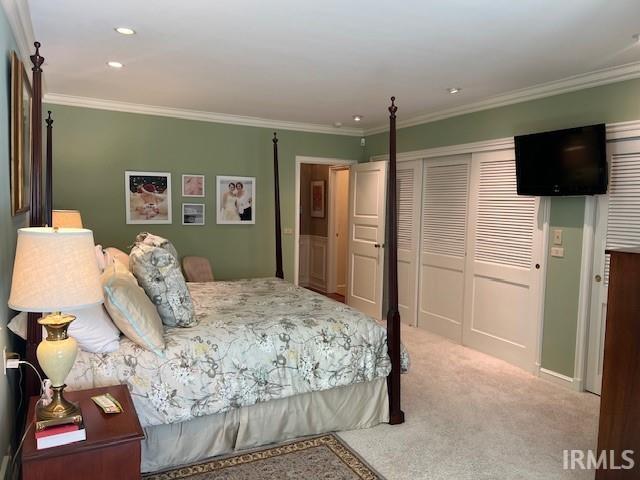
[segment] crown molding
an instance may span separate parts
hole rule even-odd
[[[337,128],[329,125],[275,120],[256,117],[235,115],[229,114],[165,107],[91,98],[52,93],[47,93],[44,97],[44,103],[105,110],[177,118],[207,122],[275,129],[361,137],[365,131],[361,129],[346,127]]]
[[[619,66],[594,71],[589,73],[577,75],[556,81],[549,82],[491,97],[487,99],[453,108],[416,116],[397,122],[397,128],[404,128],[465,114],[514,104],[603,85],[632,79],[640,78],[640,61]],[[364,135],[370,135],[388,131],[389,127],[386,124],[364,130]]]
[[[6,15],[18,48],[18,52],[26,66],[29,64],[29,57],[32,52],[35,39],[28,2],[24,0],[0,0],[0,4]]]

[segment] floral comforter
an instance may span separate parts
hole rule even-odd
[[[106,354],[97,354],[81,351],[67,380],[70,389],[81,389],[122,383],[128,385],[142,425],[147,426],[179,422],[265,401],[367,381],[388,375],[391,367],[386,344],[386,329],[367,316],[349,307],[307,290],[277,279],[255,279],[229,282],[188,283],[199,321],[198,325],[190,328],[167,327],[165,333],[166,347],[163,356],[158,356],[123,337],[118,351]],[[403,370],[408,369],[408,356],[403,349],[402,360]]]

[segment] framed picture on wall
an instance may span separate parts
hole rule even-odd
[[[182,174],[182,197],[205,197],[205,175],[187,174]]]
[[[16,215],[28,211],[30,206],[31,184],[31,115],[32,93],[29,79],[23,64],[16,53],[12,51],[11,56],[11,134],[10,191],[12,215]]]
[[[322,179],[318,181],[311,181],[311,186],[310,190],[311,198],[311,214],[310,212],[311,217],[321,218],[325,218],[325,183]]]
[[[182,206],[182,225],[205,225],[205,204],[183,203]]]
[[[216,181],[217,193],[216,197],[217,207],[217,224],[255,224],[256,211],[255,209],[256,187],[256,177],[226,176],[217,176]]]
[[[162,172],[151,172],[125,171],[125,180],[126,224],[172,224],[171,196],[171,174]]]

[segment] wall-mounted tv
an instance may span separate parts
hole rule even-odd
[[[606,153],[606,133],[604,124],[588,126],[519,136],[515,137],[517,192],[521,195],[548,196],[590,195],[607,193],[608,173]]]

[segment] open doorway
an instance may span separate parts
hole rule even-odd
[[[345,302],[347,282],[348,235],[349,169],[349,165],[357,162],[321,158],[300,157],[296,158],[296,244],[295,269],[296,283],[301,286],[323,294],[338,301]]]

